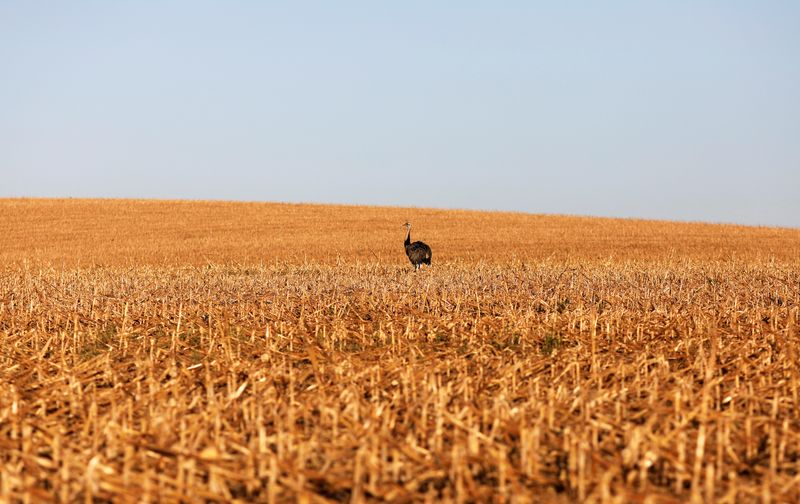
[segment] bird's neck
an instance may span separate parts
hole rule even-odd
[[[407,235],[405,240],[405,244],[408,245],[411,243],[410,238],[410,226],[407,231]]]

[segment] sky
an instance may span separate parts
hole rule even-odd
[[[340,203],[478,209],[719,222],[800,227],[800,1],[545,2],[527,1],[284,2],[126,1],[0,1],[0,197],[115,197]]]

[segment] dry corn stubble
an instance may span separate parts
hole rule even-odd
[[[637,502],[651,495],[656,501],[787,502],[800,500],[800,426],[798,422],[798,347],[800,230],[382,208],[188,202],[1,200],[0,211],[0,500],[287,501],[395,500]],[[415,223],[414,233],[433,247],[434,267],[413,275],[402,254],[403,224],[408,217]]]

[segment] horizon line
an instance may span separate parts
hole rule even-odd
[[[0,196],[0,201],[16,200],[45,201],[71,200],[80,201],[127,201],[175,203],[218,203],[292,205],[299,206],[362,207],[378,208],[423,210],[503,214],[513,214],[546,217],[584,218],[588,219],[638,221],[660,223],[670,223],[692,225],[703,225],[800,231],[800,226],[760,224],[748,224],[726,221],[714,221],[694,220],[605,215],[556,213],[480,208],[443,207],[411,205],[374,204],[331,202],[235,199],[180,198],[138,197],[103,196]]]

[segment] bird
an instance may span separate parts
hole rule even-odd
[[[423,264],[430,265],[432,254],[431,249],[428,245],[421,241],[411,242],[410,236],[411,224],[407,221],[404,225],[407,229],[407,235],[404,244],[406,253],[416,272]]]

